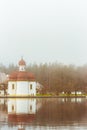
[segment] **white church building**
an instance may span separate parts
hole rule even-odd
[[[11,73],[9,76],[8,85],[8,96],[22,96],[20,97],[25,96],[36,96],[36,83],[34,75],[31,73],[26,71],[26,63],[23,59],[23,58],[19,61],[18,65],[19,63],[19,70]]]

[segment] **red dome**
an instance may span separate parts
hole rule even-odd
[[[18,64],[21,65],[26,65],[26,62],[22,59],[21,59]]]

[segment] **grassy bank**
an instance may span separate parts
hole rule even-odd
[[[38,94],[35,96],[40,97],[86,97],[87,95],[87,94],[75,94],[77,95],[73,94],[61,94],[57,95],[51,94]]]
[[[78,95],[72,94],[67,95],[69,94],[61,94],[57,95],[51,94],[38,94],[35,96],[22,96],[21,95],[19,96],[14,95],[16,96],[13,95],[9,96],[10,95],[7,95],[3,96],[5,95],[0,96],[0,98],[82,98],[87,97],[87,94],[83,95],[85,94],[76,94]]]

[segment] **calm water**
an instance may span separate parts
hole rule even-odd
[[[21,99],[17,98],[19,99],[0,99],[0,130],[83,130],[87,129],[87,99],[85,98],[47,98]]]

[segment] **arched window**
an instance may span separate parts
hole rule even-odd
[[[30,111],[32,111],[32,105],[30,105]]]
[[[12,111],[14,111],[14,105],[12,105]]]
[[[12,89],[14,89],[14,84],[12,84]]]
[[[32,90],[32,84],[30,84],[30,90]]]

